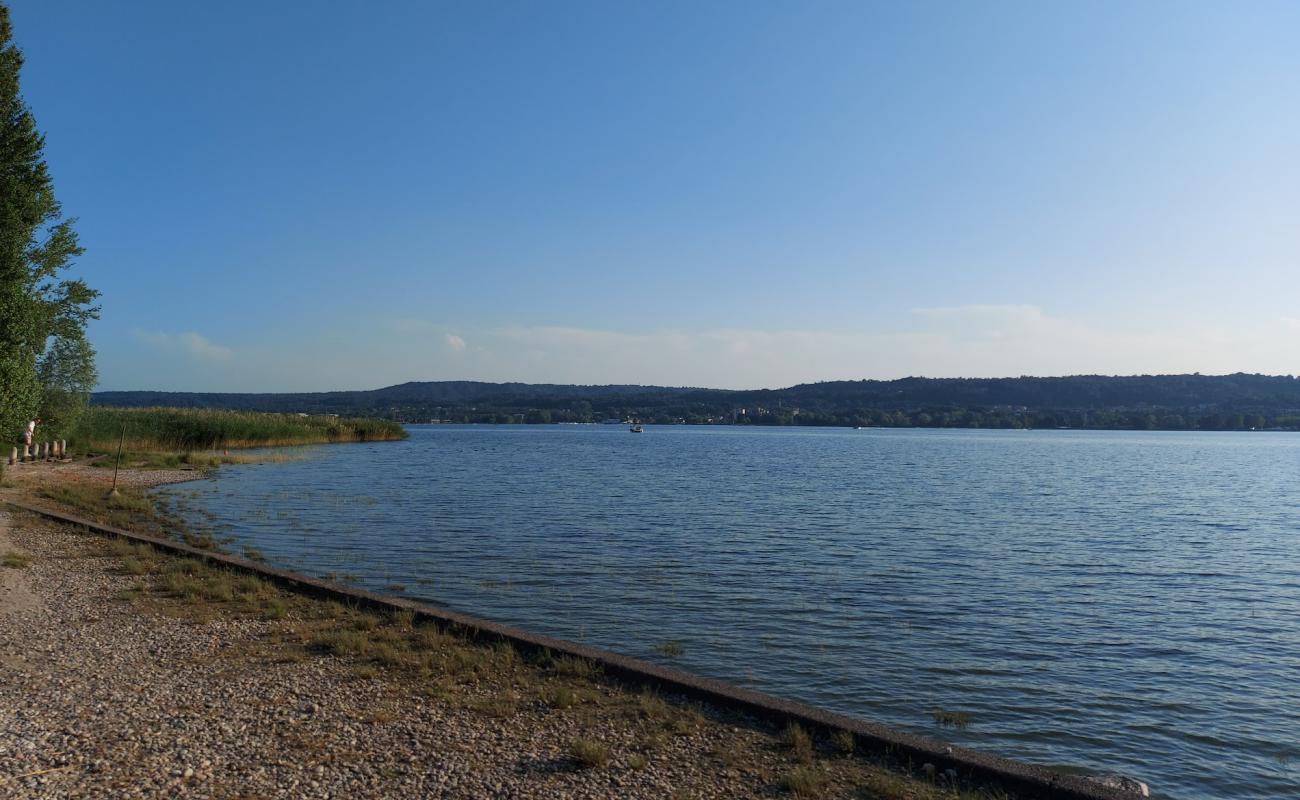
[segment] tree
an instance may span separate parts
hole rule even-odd
[[[72,337],[54,337],[50,346],[37,363],[37,377],[42,390],[42,400],[39,413],[46,433],[51,439],[61,439],[69,436],[88,403],[90,393],[98,379],[94,361],[94,350],[84,336]]]
[[[84,340],[86,323],[99,315],[94,302],[99,294],[80,280],[61,279],[60,275],[81,252],[71,218],[64,220],[43,155],[44,139],[20,93],[19,79],[23,58],[13,43],[9,9],[0,4],[0,442],[16,435],[24,421],[37,413],[42,403],[42,388],[37,372],[38,359],[58,372],[70,357],[82,365],[73,371],[84,377],[87,363],[93,380],[93,351]]]

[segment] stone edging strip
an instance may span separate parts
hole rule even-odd
[[[207,551],[180,543],[128,531],[15,500],[4,499],[10,506],[98,533],[147,544],[165,552],[195,558],[268,579],[287,590],[327,599],[337,600],[376,610],[413,612],[417,619],[433,622],[476,638],[507,641],[527,653],[545,650],[590,660],[600,665],[605,673],[637,685],[644,685],[684,695],[722,707],[743,711],[777,723],[795,722],[816,732],[849,731],[865,749],[889,754],[916,764],[933,764],[939,775],[950,768],[964,781],[996,784],[1022,798],[1048,800],[1133,800],[1135,795],[1105,786],[1094,780],[951,745],[933,738],[916,735],[605,650],[534,633],[411,600],[383,595],[272,567],[243,558]]]

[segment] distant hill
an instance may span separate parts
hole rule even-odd
[[[720,423],[774,425],[857,425],[971,427],[1056,427],[1231,430],[1255,428],[1300,429],[1300,379],[1240,373],[1220,376],[1185,375],[1028,377],[988,379],[915,377],[895,380],[830,381],[770,390],[737,390],[629,385],[563,385],[459,381],[413,382],[374,390],[307,393],[199,393],[136,391],[95,393],[91,402],[97,405],[125,407],[159,406],[372,416],[402,421],[511,422],[588,422],[606,419],[636,419],[648,422]]]

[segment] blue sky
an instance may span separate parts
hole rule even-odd
[[[457,2],[247,2],[11,0],[16,40],[25,53],[24,92],[44,132],[57,191],[88,249],[76,269],[104,293],[104,318],[92,326],[103,388],[250,391],[368,388],[410,380],[466,379],[755,387],[861,377],[1237,371],[1300,373],[1300,3]]]

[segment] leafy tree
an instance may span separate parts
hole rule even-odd
[[[94,361],[94,350],[84,336],[70,337],[53,337],[50,346],[37,362],[37,376],[42,389],[42,401],[39,414],[46,434],[52,439],[67,438],[87,405],[91,391],[98,379]]]
[[[59,372],[70,357],[84,362],[78,372],[85,377],[84,363],[90,363],[93,382],[93,352],[84,341],[86,322],[98,316],[98,308],[92,305],[99,294],[80,280],[61,279],[60,275],[81,252],[71,218],[64,220],[43,155],[44,139],[20,93],[19,82],[23,56],[13,44],[9,9],[0,4],[0,441],[16,435],[24,421],[37,413],[42,403],[42,390],[36,364],[48,352],[49,369]]]

